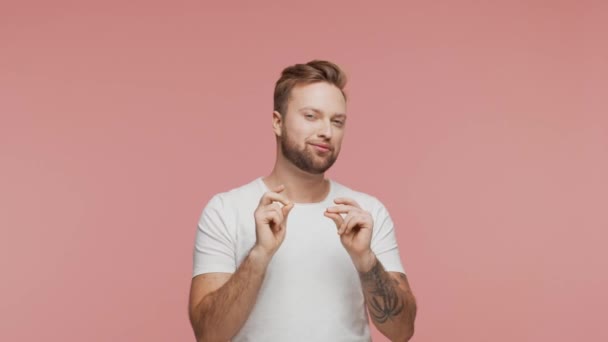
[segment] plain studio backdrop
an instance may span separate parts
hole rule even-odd
[[[415,1],[384,2],[324,1],[274,2],[136,1],[3,1],[0,5],[0,252],[1,273],[0,341],[193,341],[187,314],[194,236],[201,210],[212,195],[270,173],[276,154],[271,125],[273,85],[283,67],[319,58],[336,62],[348,72],[349,120],[341,154],[326,176],[378,197],[387,207],[395,223],[402,259],[419,306],[414,342],[607,341],[605,322],[608,284],[606,242],[608,238],[608,95],[607,3],[603,1]],[[374,341],[386,340],[374,329]]]

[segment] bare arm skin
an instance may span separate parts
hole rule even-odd
[[[229,341],[242,327],[250,313],[255,303],[269,262],[271,258],[259,249],[253,248],[234,274],[222,273],[212,273],[199,275],[193,279],[190,298],[190,319],[197,341]]]
[[[371,249],[371,239],[374,222],[372,215],[361,207],[354,199],[341,197],[334,199],[336,206],[328,207],[324,215],[330,218],[335,222],[341,242],[350,256],[359,275],[367,307],[373,322],[380,332],[393,341],[407,341],[414,335],[414,322],[417,308],[415,298],[411,290],[405,274],[396,272],[386,272],[384,268]],[[339,214],[347,214],[344,218]]]
[[[262,197],[254,213],[256,232],[256,243],[234,273],[210,273],[198,275],[192,279],[189,306],[189,318],[197,341],[213,342],[218,341],[224,342],[229,340],[237,334],[247,319],[255,303],[265,275],[269,262],[285,238],[287,217],[294,204],[289,202],[281,193],[285,187],[281,185],[271,191],[266,192]],[[283,204],[282,208],[279,203]]]
[[[368,265],[372,265],[371,267],[363,268],[367,271],[359,271],[360,278],[364,294],[366,304],[371,317],[372,321],[379,331],[392,341],[409,341],[414,333],[414,324],[417,308],[415,298],[410,288],[406,275],[399,272],[387,272],[375,255],[371,254]]]

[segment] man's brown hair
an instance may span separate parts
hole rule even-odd
[[[323,60],[313,60],[305,64],[296,64],[288,67],[283,70],[280,77],[275,84],[274,97],[274,110],[279,112],[284,119],[287,111],[287,107],[291,91],[297,84],[306,84],[318,82],[326,82],[339,88],[346,101],[346,96],[344,89],[347,80],[346,75],[337,65],[331,62]]]

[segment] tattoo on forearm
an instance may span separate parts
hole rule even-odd
[[[372,269],[365,273],[360,273],[360,278],[364,287],[364,291],[368,291],[368,305],[370,314],[373,320],[379,323],[383,323],[392,318],[399,315],[403,310],[404,304],[397,292],[398,282],[390,277],[390,276],[384,269],[380,262],[377,260]]]

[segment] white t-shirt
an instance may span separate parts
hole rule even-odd
[[[270,262],[256,302],[245,324],[234,338],[233,342],[250,341],[333,341],[371,341],[367,313],[358,273],[340,240],[335,223],[323,214],[326,208],[337,204],[332,201],[339,196],[353,198],[363,209],[371,213],[374,223],[371,244],[371,249],[387,271],[404,272],[401,262],[392,221],[386,208],[377,198],[351,189],[330,179],[330,192],[324,200],[316,203],[295,203],[288,217],[285,239]],[[203,210],[196,233],[193,260],[193,277],[200,274],[214,272],[234,273],[256,242],[254,213],[264,192],[269,191],[262,178],[258,177],[245,185],[214,195]]]

